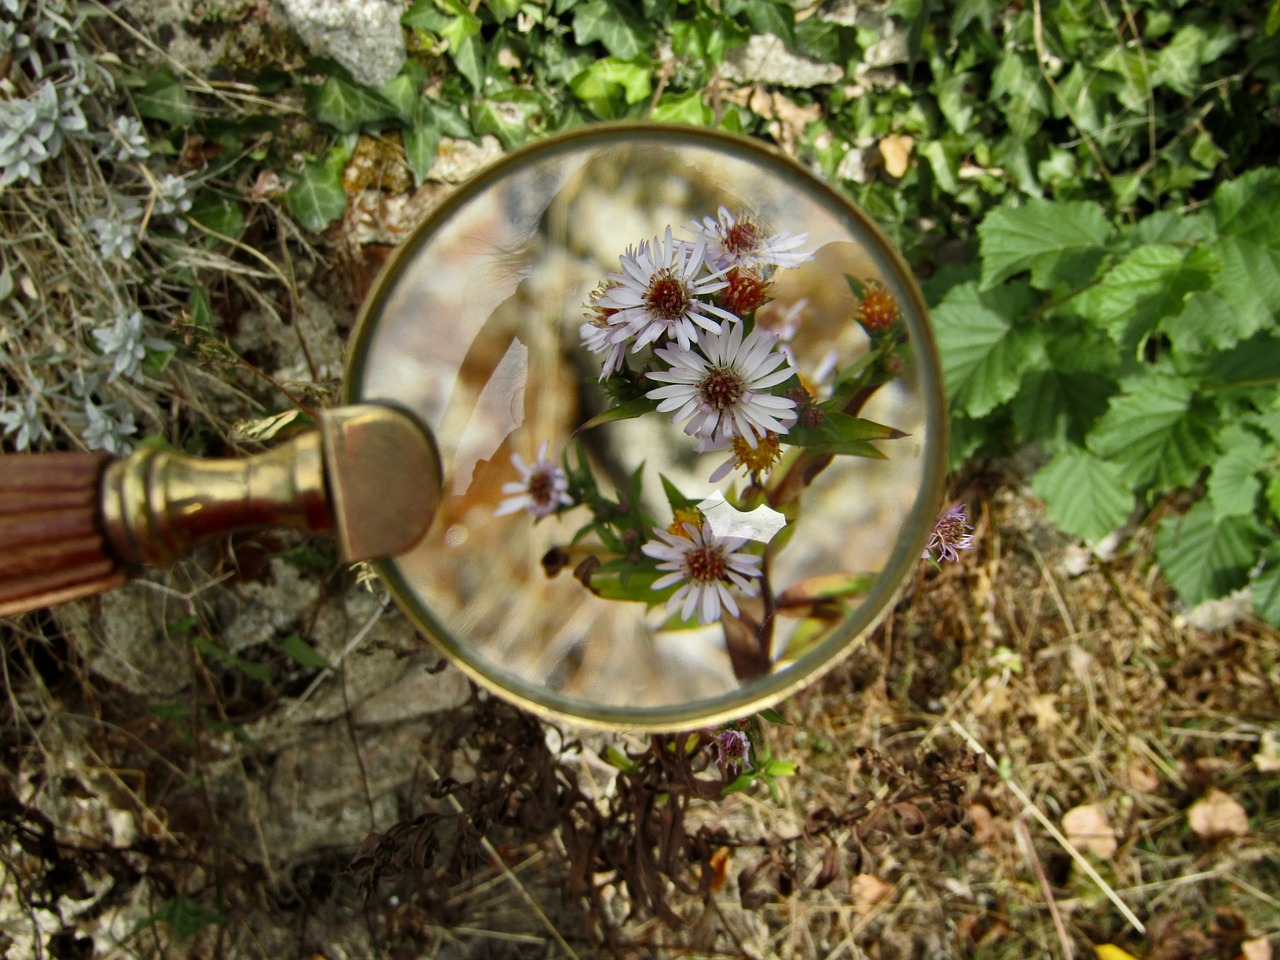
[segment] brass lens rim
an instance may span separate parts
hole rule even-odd
[[[894,277],[907,300],[901,307],[913,348],[925,418],[925,439],[920,488],[895,548],[864,602],[832,635],[787,668],[725,694],[680,705],[656,707],[625,707],[590,704],[503,673],[449,631],[422,602],[393,559],[373,563],[401,610],[438,645],[452,663],[481,686],[535,714],[600,729],[661,733],[712,726],[764,709],[801,690],[833,667],[880,624],[902,595],[941,510],[947,459],[947,420],[941,368],[923,297],[908,266],[874,223],[848,199],[793,160],[761,141],[715,130],[669,124],[627,122],[595,125],[545,138],[512,151],[476,174],[441,201],[397,248],[376,279],[361,308],[351,341],[343,392],[343,403],[377,402],[382,398],[361,395],[371,342],[386,301],[402,274],[436,233],[472,200],[528,163],[583,150],[605,149],[639,141],[723,152],[763,168],[819,202],[862,243],[887,276]]]

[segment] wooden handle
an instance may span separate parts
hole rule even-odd
[[[0,456],[0,616],[9,616],[40,607],[97,593],[120,585],[127,579],[123,568],[110,551],[100,517],[100,486],[110,457],[102,453],[45,453]]]

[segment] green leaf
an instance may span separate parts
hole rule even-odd
[[[816,426],[795,425],[784,435],[779,438],[782,443],[794,446],[802,446],[808,451],[815,454],[850,455],[879,459],[887,459],[886,455],[871,444],[869,440],[896,439],[905,436],[901,431],[869,420],[852,416],[839,411],[818,407],[822,412],[822,422]]]
[[[679,95],[668,94],[663,97],[655,107],[650,116],[652,121],[701,126],[710,126],[714,121],[714,114],[711,108],[705,104],[702,90],[695,90]]]
[[[614,59],[628,61],[646,54],[654,39],[652,27],[640,17],[626,0],[590,0],[574,7],[574,39],[580,46],[600,41]]]
[[[696,507],[698,502],[686,496],[666,477],[660,474],[660,478],[666,498],[673,514],[678,510]]]
[[[791,776],[795,775],[798,769],[798,764],[794,762],[772,759],[765,763],[761,770],[764,775],[770,777],[776,777]]]
[[[380,123],[394,116],[395,108],[372,90],[330,75],[314,97],[310,108],[315,119],[332,127],[342,133],[354,132],[366,126]]]
[[[245,219],[239,204],[230,198],[210,190],[202,190],[194,199],[189,214],[190,218],[208,230],[232,240],[238,240],[245,228]],[[217,239],[211,237],[210,240],[217,244]]]
[[[1149,245],[1138,248],[1102,275],[1100,281],[1075,298],[1072,305],[1078,314],[1109,333],[1114,341],[1131,351],[1161,319],[1181,314],[1186,299],[1191,293],[1208,289],[1219,266],[1215,257],[1204,248],[1195,248],[1189,253],[1172,245]]]
[[[1234,516],[1249,516],[1255,512],[1257,498],[1262,488],[1261,473],[1268,464],[1272,454],[1255,433],[1240,426],[1231,426],[1221,432],[1218,439],[1223,452],[1213,463],[1207,482],[1207,498],[1213,507],[1215,521]]]
[[[344,167],[349,155],[346,150],[336,147],[324,159],[308,163],[285,194],[285,201],[293,216],[307,229],[319,232],[344,213],[347,200],[342,177]]]
[[[1273,325],[1280,307],[1280,169],[1265,168],[1252,171],[1219,186],[1214,195],[1213,206],[1218,226],[1218,242],[1215,250],[1223,263],[1216,290],[1239,314],[1231,324],[1242,331],[1241,338]]]
[[[1134,507],[1134,496],[1130,487],[1124,482],[1116,465],[1098,458],[1087,451],[1073,446],[1060,453],[1034,476],[1031,486],[1033,493],[1045,503],[1047,516],[1063,530],[1094,544],[1118,528],[1125,520]]]
[[[755,34],[770,34],[783,40],[788,50],[794,50],[796,45],[795,30],[795,9],[790,3],[779,3],[772,0],[743,0],[742,3],[726,3],[726,13],[732,16],[737,16],[739,11],[745,14],[747,20]]]
[[[983,266],[982,287],[988,289],[1022,272],[1031,271],[1031,284],[1039,289],[1049,290],[1058,285],[1078,286],[1090,277],[1101,259],[1113,231],[1101,207],[1094,203],[1078,201],[1055,202],[1031,197],[1020,207],[1009,200],[988,214],[978,229]]]
[[[334,669],[327,659],[323,656],[310,644],[298,634],[291,634],[279,641],[283,652],[297,663],[305,667],[313,669]]]
[[[151,72],[142,84],[133,94],[134,104],[140,116],[165,122],[172,127],[185,127],[194,121],[196,112],[184,85],[172,71],[162,67]]]
[[[1249,571],[1256,561],[1261,536],[1252,518],[1231,517],[1218,521],[1214,519],[1212,506],[1205,501],[1199,501],[1186,515],[1166,517],[1159,525],[1154,544],[1156,559],[1169,582],[1183,599],[1192,606],[1223,596],[1247,583]]]
[[[1271,547],[1265,552],[1262,569],[1252,583],[1252,596],[1254,612],[1273,627],[1280,627],[1280,542],[1273,541]]]
[[[772,708],[766,708],[758,712],[758,716],[774,724],[786,725],[791,726],[791,722],[787,720],[776,710]]]
[[[614,57],[596,61],[570,80],[570,90],[597,116],[603,118],[614,118],[620,114],[619,95],[627,105],[638,103],[651,95],[651,66],[646,62],[626,62]]]
[[[510,149],[520,145],[539,133],[542,118],[547,106],[539,95],[529,90],[512,89],[499,93],[491,92],[472,108],[472,127],[476,135],[492,134],[497,137],[506,148]]]
[[[406,159],[414,175],[416,186],[421,186],[428,176],[436,158],[441,137],[441,132],[435,113],[424,99],[420,99],[415,110],[412,124],[404,130],[403,137]]]
[[[1020,401],[1014,403],[1012,412],[1019,439],[1044,444],[1052,449],[1067,445],[1083,445],[1088,432],[1106,409],[1108,399],[1116,390],[1117,386],[1114,380],[1104,374],[1090,371],[1066,371],[1052,367],[1032,370],[1023,380],[1018,392]]]
[[[603,758],[608,764],[626,773],[635,773],[639,771],[639,765],[615,746],[610,745],[606,748]]]
[[[1214,448],[1209,427],[1211,417],[1204,403],[1194,402],[1195,384],[1187,379],[1168,376],[1147,375],[1134,377],[1122,384],[1122,392],[1111,400],[1108,409],[1088,437],[1088,446],[1095,454],[1118,465],[1124,480],[1136,489],[1154,488],[1164,490],[1192,483],[1202,467],[1212,459]]]
[[[1034,301],[1034,294],[1024,285],[1010,285],[982,293],[974,282],[954,287],[932,313],[949,401],[953,408],[970,417],[981,417],[1015,396],[1024,373],[1045,361],[1043,334],[1037,329],[1018,323]]]
[[[262,664],[247,661],[217,645],[201,634],[195,634],[190,638],[193,646],[201,653],[214,658],[237,668],[252,679],[262,683],[269,683],[271,679],[271,674],[267,667]]]
[[[187,309],[192,324],[204,331],[211,332],[214,328],[213,310],[208,293],[203,287],[193,287],[188,294]]]
[[[195,900],[182,894],[179,894],[165,902],[150,916],[138,922],[134,929],[134,933],[160,922],[168,923],[180,938],[188,939],[194,936],[202,929],[210,925],[227,923],[226,918]]]
[[[642,396],[629,401],[619,404],[592,418],[578,428],[578,432],[590,429],[610,423],[635,418],[656,410],[659,402]]]

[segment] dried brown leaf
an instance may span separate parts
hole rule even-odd
[[[1188,823],[1194,833],[1203,839],[1212,840],[1242,836],[1248,833],[1248,817],[1243,807],[1228,794],[1215,788],[1210,790],[1199,800],[1194,803],[1187,811]]]
[[[1066,812],[1062,819],[1062,829],[1071,843],[1078,849],[1087,851],[1104,862],[1113,856],[1117,848],[1117,840],[1104,806],[1098,803],[1077,806]]]
[[[854,910],[861,914],[870,914],[883,905],[887,904],[893,893],[894,886],[875,875],[863,873],[853,877],[850,884]]]

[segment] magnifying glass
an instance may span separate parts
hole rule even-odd
[[[756,141],[694,128],[628,123],[587,128],[518,149],[456,190],[397,249],[363,305],[349,350],[342,407],[323,412],[318,430],[243,462],[205,462],[149,450],[115,463],[86,453],[9,456],[0,463],[0,615],[114,587],[141,564],[168,562],[198,539],[242,525],[276,523],[336,535],[344,560],[371,559],[400,607],[469,677],[532,712],[603,728],[661,731],[712,725],[769,706],[812,681],[876,626],[918,563],[941,501],[947,435],[940,369],[921,294],[900,257],[863,213],[800,166]]]

